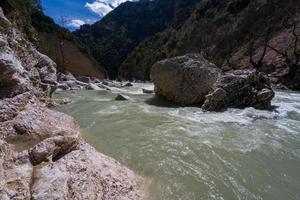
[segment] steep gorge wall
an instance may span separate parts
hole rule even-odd
[[[99,153],[82,139],[79,128],[74,119],[62,113],[50,110],[46,106],[50,92],[57,83],[56,64],[47,56],[40,53],[27,39],[27,35],[21,31],[5,17],[0,6],[0,136],[0,200],[19,199],[29,200],[42,199],[101,199],[105,200],[134,199],[142,199],[140,178],[131,171],[113,159]]]
[[[98,68],[99,64],[91,57],[88,56],[81,52],[79,48],[70,41],[65,39],[60,39],[56,36],[51,33],[40,32],[39,35],[39,50],[47,55],[56,62],[58,67],[58,71],[62,72],[67,71],[71,73],[76,76],[84,76],[95,77],[99,79],[103,79],[107,77],[106,72],[103,68]]]

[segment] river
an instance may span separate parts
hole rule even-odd
[[[205,113],[196,107],[179,107],[156,98],[150,94],[142,94],[141,88],[152,88],[152,84],[134,84],[134,86],[124,89],[115,89],[111,92],[101,91],[79,91],[73,92],[67,91],[55,93],[55,97],[67,97],[74,101],[70,104],[53,108],[74,117],[81,127],[84,138],[99,151],[112,157],[124,164],[146,179],[149,186],[151,200],[193,200],[222,199],[226,200],[245,199],[253,200],[257,199],[276,200],[300,200],[300,93],[277,91],[273,103],[274,109],[270,111],[262,111],[251,108],[241,109],[230,109],[221,113]],[[115,101],[114,98],[119,92],[130,97],[130,101]]]

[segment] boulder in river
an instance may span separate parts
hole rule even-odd
[[[204,110],[211,111],[220,110],[224,109],[228,107],[236,107],[240,108],[249,107],[253,107],[259,109],[266,109],[270,107],[272,100],[275,94],[270,85],[267,79],[260,73],[255,70],[238,70],[230,73],[227,73],[220,77],[214,85],[214,87],[210,93],[205,97],[205,101],[202,107]]]
[[[151,70],[151,78],[154,83],[155,87],[155,93],[164,97],[171,101],[173,101],[185,105],[192,104],[196,104],[203,103],[206,95],[209,93],[212,87],[217,80],[222,74],[222,71],[213,64],[209,62],[200,55],[198,54],[188,54],[186,55],[177,57],[163,60],[158,62],[154,64]]]
[[[124,95],[120,94],[114,99],[117,101],[125,101],[129,100],[129,97],[128,97]]]
[[[158,62],[152,67],[151,76],[155,86],[155,93],[170,100],[184,105],[193,104],[201,105],[204,110],[209,111],[217,111],[231,107],[236,107],[240,108],[249,107],[254,107],[260,109],[265,109],[269,107],[274,96],[274,92],[271,87],[269,81],[260,73],[255,70],[238,70],[228,73],[224,73],[213,64],[209,62],[200,55],[196,54],[188,54],[186,55],[163,60]]]

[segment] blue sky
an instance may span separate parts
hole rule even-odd
[[[123,2],[128,0],[42,0],[42,4],[44,9],[45,14],[53,18],[57,23],[61,24],[61,19],[63,16],[66,21],[63,25],[71,30],[74,30],[84,23],[88,23],[90,24],[101,19],[104,16],[116,7]]]

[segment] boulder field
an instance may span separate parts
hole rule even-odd
[[[88,199],[127,200],[143,199],[141,190],[142,180],[130,170],[113,159],[98,152],[82,139],[79,127],[73,118],[62,113],[54,111],[48,109],[45,103],[58,84],[56,70],[56,65],[51,59],[37,51],[36,49],[16,27],[4,15],[0,7],[0,196],[0,200],[22,199],[26,200],[77,199]]]
[[[270,107],[274,94],[270,84],[266,78],[260,73],[255,70],[238,70],[225,73],[219,68],[205,59],[199,54],[188,54],[186,55],[167,59],[160,61],[153,65],[151,72],[151,78],[155,86],[155,93],[171,101],[185,105],[201,105],[204,111],[219,111],[231,107],[236,107],[240,108],[249,107],[253,107],[259,109],[266,109]]]

